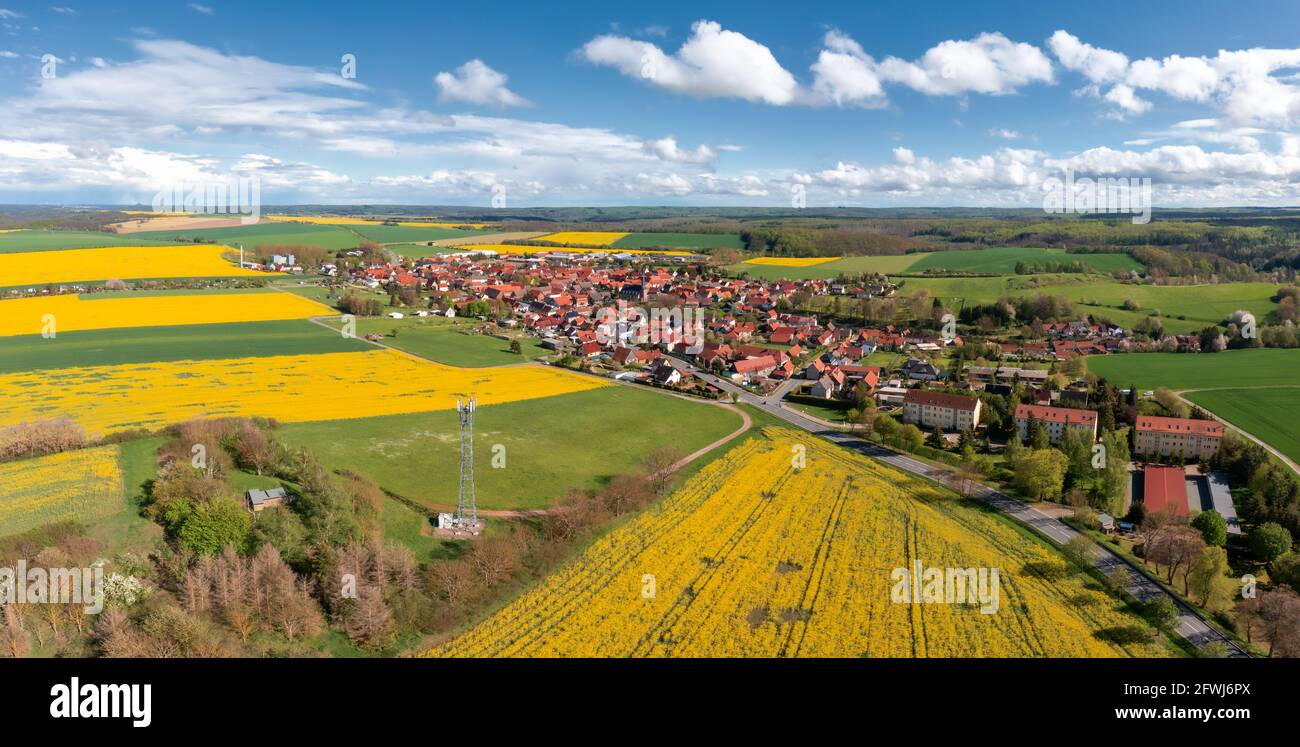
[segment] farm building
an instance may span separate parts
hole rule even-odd
[[[277,487],[266,490],[250,489],[246,492],[246,506],[250,511],[257,513],[267,508],[285,505],[288,499],[286,490],[282,487]]]

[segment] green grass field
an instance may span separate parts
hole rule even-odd
[[[1249,349],[1207,354],[1154,353],[1089,356],[1086,360],[1090,371],[1122,388],[1132,384],[1144,390],[1163,386],[1176,391],[1190,389],[1219,389],[1261,387],[1300,386],[1300,379],[1295,375],[1300,362],[1300,349]]]
[[[1300,461],[1300,430],[1294,426],[1300,419],[1300,380],[1294,375],[1300,360],[1300,349],[1252,349],[1209,354],[1132,354],[1088,357],[1089,371],[1121,388],[1134,386],[1143,391],[1163,386],[1176,391],[1196,390],[1185,395],[1187,399],[1270,444],[1295,460]]]
[[[464,238],[496,232],[500,229],[477,229],[465,230],[432,226],[428,227],[385,225],[380,224],[370,225],[351,224],[342,227],[350,230],[369,240],[384,244]]]
[[[265,221],[254,225],[217,228],[139,232],[129,236],[166,242],[189,241],[200,238],[234,247],[242,244],[247,250],[266,245],[311,245],[330,250],[355,248],[361,241],[360,237],[340,226]]]
[[[0,254],[54,250],[107,247],[112,246],[141,246],[166,245],[173,242],[165,240],[157,240],[136,234],[125,234],[121,235],[103,232],[79,231],[26,230],[9,233],[0,233]]]
[[[146,497],[146,484],[155,478],[157,473],[157,451],[164,442],[164,438],[146,438],[123,443],[119,447],[119,467],[122,473],[124,500],[120,508],[88,526],[89,535],[100,542],[108,555],[114,556],[124,551],[130,550],[142,555],[154,546],[163,536],[163,528],[140,514]]]
[[[1014,274],[1017,263],[1024,262],[1030,265],[1041,265],[1052,262],[1080,262],[1099,273],[1110,273],[1116,271],[1144,270],[1143,266],[1127,254],[1070,254],[1059,248],[1007,247],[993,247],[985,249],[944,251],[913,255],[920,258],[905,270],[910,273],[921,273],[932,271],[1002,274]]]
[[[1065,275],[1003,276],[971,278],[900,278],[899,294],[907,296],[922,288],[945,300],[964,299],[967,304],[992,302],[1004,296],[1059,295],[1077,304],[1080,314],[1090,313],[1106,317],[1117,323],[1130,326],[1158,309],[1165,331],[1179,333],[1193,332],[1221,321],[1238,309],[1249,310],[1263,321],[1277,306],[1270,300],[1278,287],[1268,283],[1239,283],[1186,286],[1162,286],[1122,283],[1103,276],[1066,274]],[[1121,307],[1126,299],[1133,299],[1141,306],[1138,311],[1126,311]]]
[[[448,545],[454,545],[456,541],[437,538],[432,533],[433,526],[427,516],[392,498],[386,498],[383,504],[381,518],[383,537],[385,542],[403,545],[411,550],[417,562],[422,562],[451,555]]]
[[[687,454],[736,430],[742,422],[736,415],[722,408],[627,386],[612,386],[589,391],[479,408],[475,417],[476,482],[479,508],[522,509],[546,507],[572,487],[595,488],[612,477],[636,467],[644,456],[658,446],[671,445]],[[285,424],[276,433],[285,443],[311,448],[329,468],[355,470],[393,492],[432,507],[455,506],[459,462],[457,414],[452,410],[356,420]],[[492,468],[495,445],[504,446],[505,468]]]
[[[653,233],[635,232],[612,243],[613,247],[628,249],[645,248],[662,248],[667,247],[680,249],[743,248],[739,234],[669,233]]]
[[[52,340],[36,335],[0,337],[0,373],[88,366],[183,360],[199,360],[373,350],[365,341],[346,338],[305,320],[276,321],[62,332]]]
[[[550,353],[540,345],[538,338],[527,336],[520,338],[522,353],[516,354],[509,351],[509,342],[489,335],[474,334],[470,330],[481,322],[474,320],[448,319],[444,317],[409,317],[398,320],[383,318],[357,318],[356,333],[360,338],[372,333],[384,335],[384,344],[445,364],[460,367],[487,367],[523,363],[544,357]],[[332,325],[338,325],[338,320],[326,320]],[[389,336],[394,329],[398,332],[396,337]]]
[[[340,299],[338,294],[330,298],[330,289],[324,285],[289,283],[276,283],[274,287],[280,290],[311,299],[337,310],[336,301]],[[379,294],[375,297],[381,297],[387,302],[387,294]],[[353,293],[359,293],[355,290],[349,291]]]
[[[1300,430],[1295,426],[1300,420],[1300,385],[1287,387],[1246,389],[1222,389],[1193,392],[1186,395],[1187,399],[1264,441],[1285,454],[1294,461],[1300,461]]]

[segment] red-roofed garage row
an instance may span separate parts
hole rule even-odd
[[[1145,469],[1143,485],[1143,501],[1149,513],[1163,513],[1168,515],[1185,517],[1189,515],[1187,484],[1183,467],[1150,466]]]

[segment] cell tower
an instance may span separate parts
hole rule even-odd
[[[457,410],[459,415],[461,442],[460,480],[455,525],[458,529],[468,529],[477,533],[479,527],[474,486],[474,477],[472,439],[473,416],[476,406],[475,399],[471,397],[467,403],[457,402]]]

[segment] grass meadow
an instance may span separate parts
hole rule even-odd
[[[596,488],[611,478],[636,467],[648,452],[668,444],[687,454],[735,431],[742,423],[737,415],[723,408],[627,386],[612,386],[583,392],[481,407],[474,418],[478,507],[489,509],[529,509],[549,506],[571,487]],[[364,474],[386,489],[430,507],[455,507],[459,462],[457,413],[446,411],[339,421],[285,424],[278,430],[278,437],[291,444],[309,447],[327,464]],[[503,447],[504,467],[493,468],[494,446]]]
[[[1193,390],[1185,395],[1187,399],[1270,444],[1294,460],[1300,459],[1300,387],[1295,371],[1300,363],[1300,349],[1251,349],[1208,354],[1136,354],[1088,357],[1089,371],[1124,389],[1133,385],[1142,390],[1151,390],[1163,386],[1176,391]]]

